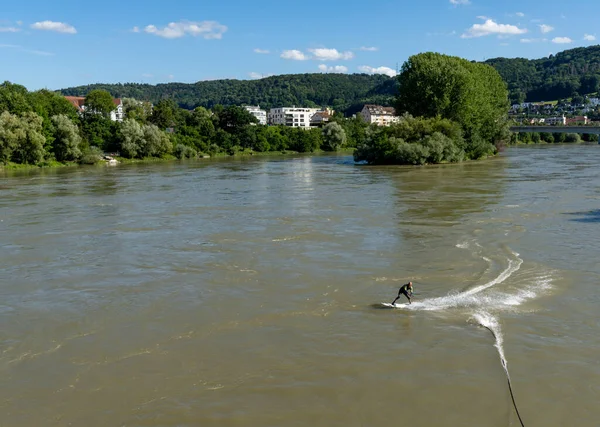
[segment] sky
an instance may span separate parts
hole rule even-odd
[[[21,84],[32,90],[47,88],[52,90],[94,83],[144,83],[193,82],[218,79],[256,79],[273,75],[303,73],[379,73],[393,76],[409,56],[422,52],[433,51],[475,60],[503,57],[541,58],[570,48],[595,45],[600,35],[600,1],[582,0],[571,4],[556,0],[400,0],[386,1],[330,0],[319,2],[225,0],[217,1],[195,0],[106,0],[95,2],[64,0],[20,0],[0,9],[0,80]]]

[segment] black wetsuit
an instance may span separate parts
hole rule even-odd
[[[399,288],[399,290],[398,295],[392,303],[392,306],[403,294],[408,300],[410,304],[411,302],[412,291],[412,287],[410,284],[406,284]]]

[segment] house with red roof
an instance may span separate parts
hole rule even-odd
[[[110,114],[110,119],[113,121],[117,121],[121,122],[124,118],[124,111],[122,102],[121,98],[114,98],[113,103],[115,104],[115,108]],[[85,110],[85,97],[73,96],[64,96],[77,110],[81,115]]]

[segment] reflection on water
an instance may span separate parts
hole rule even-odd
[[[0,179],[0,372],[0,425],[166,426],[229,425],[317,426],[382,425],[390,423],[390,408],[398,408],[398,396],[410,396],[411,411],[401,411],[403,423],[414,426],[518,425],[506,392],[506,377],[494,345],[510,365],[510,375],[526,425],[596,425],[600,375],[597,363],[599,266],[594,256],[600,249],[600,236],[594,220],[600,195],[599,149],[579,146],[567,152],[561,147],[512,149],[496,160],[436,167],[367,167],[354,165],[351,156],[274,157],[96,168],[74,168],[5,172]],[[410,279],[416,284],[413,305],[393,310],[374,309],[396,297],[398,287]],[[496,341],[473,318],[495,327],[504,342]]]

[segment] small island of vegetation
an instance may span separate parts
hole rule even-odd
[[[402,115],[395,125],[370,130],[363,143],[358,146],[354,154],[355,161],[365,161],[370,164],[427,164],[457,162],[464,160],[483,158],[497,153],[500,146],[510,140],[508,116],[509,103],[506,85],[497,71],[488,65],[436,53],[423,53],[412,57],[403,65],[399,80],[399,93],[396,100],[396,112]]]

